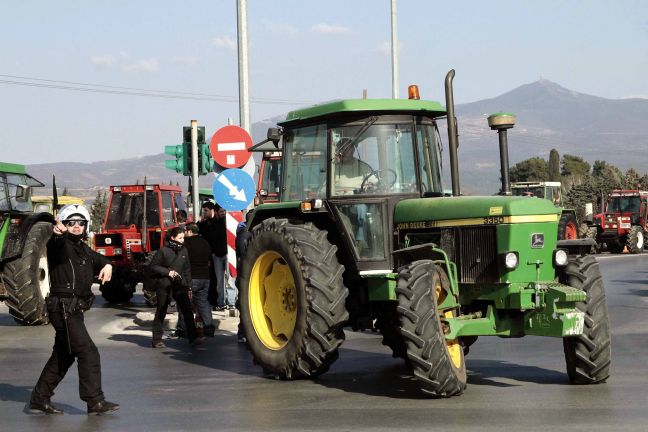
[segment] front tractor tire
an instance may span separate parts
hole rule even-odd
[[[645,240],[644,232],[642,227],[638,225],[633,225],[626,237],[626,246],[628,250],[631,254],[639,254],[643,252]]]
[[[28,234],[20,257],[6,264],[3,277],[7,294],[5,302],[8,307],[10,314],[16,322],[25,325],[39,325],[48,323],[48,318],[45,306],[45,299],[49,292],[49,270],[47,262],[47,254],[46,245],[52,233],[52,224],[48,222],[36,222],[31,228]]]
[[[457,310],[439,310],[438,306],[449,293],[449,281],[444,270],[429,260],[420,260],[403,267],[399,272],[397,285],[398,311],[401,323],[401,329],[407,349],[407,355],[423,392],[436,397],[449,397],[461,394],[467,386],[467,376],[463,350],[459,339],[449,340],[445,338],[442,319],[456,316]]]
[[[348,318],[344,302],[349,293],[342,280],[344,268],[339,262],[336,255],[337,248],[327,240],[327,232],[319,229],[311,223],[294,224],[285,219],[269,218],[254,228],[240,270],[240,289],[241,319],[246,332],[247,344],[255,362],[262,367],[267,374],[283,379],[317,376],[325,372],[338,357],[338,349],[344,339],[343,327]]]
[[[596,384],[605,382],[610,375],[611,353],[611,343],[606,295],[598,263],[593,256],[572,257],[559,277],[560,282],[585,291],[587,296],[585,301],[577,303],[576,307],[585,314],[583,334],[580,336],[563,338],[563,343],[568,375],[572,384]]]

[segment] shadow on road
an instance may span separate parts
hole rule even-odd
[[[315,382],[327,387],[339,389],[347,392],[402,399],[426,399],[430,397],[420,392],[418,383],[411,370],[401,359],[391,359],[383,354],[357,351],[342,348],[340,352],[342,357],[351,358],[351,362],[347,361],[339,365],[335,362],[335,370],[318,377]],[[475,386],[516,387],[525,382],[554,385],[569,385],[567,374],[534,366],[521,365],[505,361],[491,360],[467,360],[468,384]]]
[[[22,412],[28,414],[29,403],[31,395],[31,387],[21,386],[16,386],[4,383],[0,383],[0,401],[16,402],[25,403]],[[86,411],[80,410],[79,408],[69,405],[55,402],[56,406],[64,410],[66,414],[86,414]]]
[[[531,382],[539,384],[570,384],[566,373],[534,366],[521,365],[505,361],[493,360],[468,360],[468,383],[474,385],[484,385],[502,387],[509,387],[518,385],[499,381],[494,378],[500,378],[522,382]]]

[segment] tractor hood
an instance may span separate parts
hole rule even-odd
[[[400,202],[396,205],[394,217],[394,224],[433,220],[443,222],[438,226],[477,225],[488,223],[537,222],[557,222],[562,209],[556,207],[549,201],[544,199],[524,197],[484,196],[482,197],[452,197],[407,199]],[[493,222],[492,218],[504,219]],[[512,216],[516,219],[506,218]]]

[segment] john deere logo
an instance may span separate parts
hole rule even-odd
[[[544,246],[544,234],[540,233],[533,233],[531,239],[531,248],[543,248]]]

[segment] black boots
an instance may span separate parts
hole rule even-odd
[[[89,415],[97,415],[108,414],[118,410],[121,407],[117,404],[104,400],[92,405],[88,404],[87,410]]]
[[[64,411],[54,406],[48,401],[43,403],[30,402],[30,405],[28,411],[31,414],[63,414]]]

